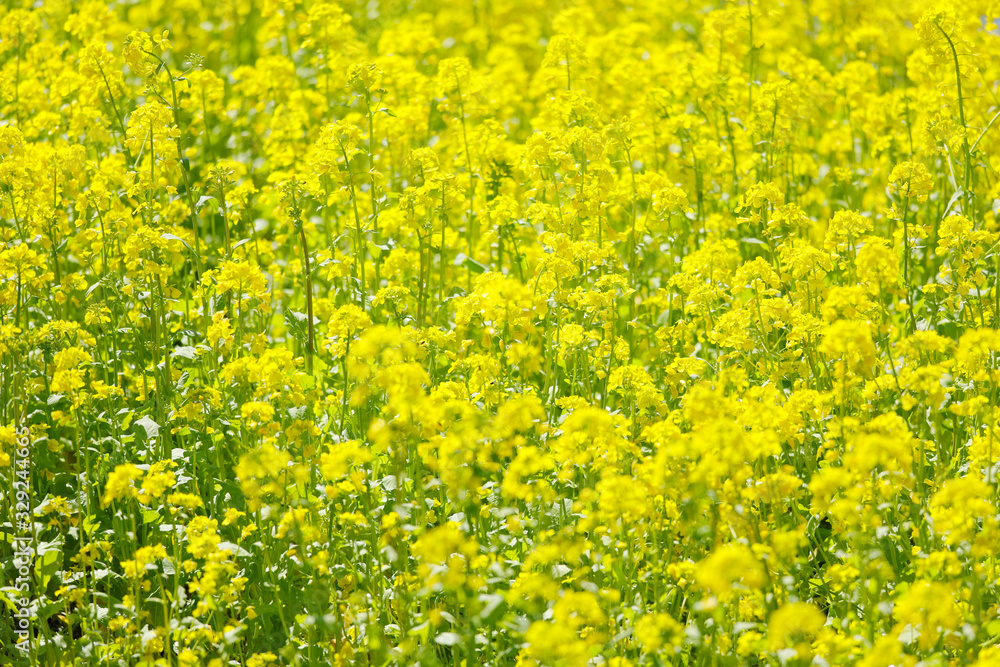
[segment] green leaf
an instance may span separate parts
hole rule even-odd
[[[8,608],[12,612],[17,612],[18,607],[4,591],[0,590],[0,602],[4,603]]]
[[[478,616],[478,624],[481,626],[489,626],[501,616],[504,609],[504,596],[499,594],[489,594],[483,593],[478,596],[479,601],[485,604]]]
[[[232,542],[225,541],[218,544],[218,550],[228,550],[235,556],[245,558],[251,557],[251,554],[244,548]]]
[[[92,535],[96,529],[100,527],[100,523],[97,519],[97,515],[91,515],[84,518],[82,524],[84,530],[87,535]]]
[[[452,646],[461,643],[461,638],[458,634],[451,632],[444,632],[435,637],[435,643],[447,646]]]
[[[58,548],[53,548],[54,543],[39,544],[39,556],[35,562],[35,566],[36,574],[40,576],[43,589],[47,586],[52,577],[58,569],[62,559],[62,551]]]
[[[144,429],[147,438],[152,438],[157,436],[159,431],[160,426],[148,416],[143,416],[143,417],[135,421],[135,425],[140,426]]]
[[[307,337],[307,322],[308,318],[305,313],[289,310],[284,310],[284,319],[292,335],[300,342],[304,342]]]
[[[463,253],[459,253],[456,257],[453,263],[456,266],[463,266],[474,273],[481,274],[490,271],[488,267],[474,260]]]

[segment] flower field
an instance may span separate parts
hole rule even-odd
[[[235,667],[384,665],[561,667],[774,666],[1000,666],[1000,82],[996,2],[661,2],[219,0],[8,2],[0,12],[0,664],[12,666]]]

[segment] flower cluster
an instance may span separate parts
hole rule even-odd
[[[28,641],[0,622],[0,663],[18,665],[266,666],[291,665],[455,665],[594,667],[862,665],[868,667],[1000,664],[1000,212],[997,6],[986,2],[620,2],[237,0],[221,3],[10,1],[0,13],[0,517],[14,516],[30,487],[31,604],[16,587],[0,587],[2,614],[29,609]],[[10,521],[0,542],[2,582],[17,580]],[[15,433],[31,430],[30,480],[21,481]]]

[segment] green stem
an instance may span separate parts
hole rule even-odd
[[[954,43],[945,30],[935,21],[935,25],[944,37],[948,44],[951,51],[955,69],[960,122],[963,130],[963,147],[965,155],[965,163],[963,193],[965,200],[965,208],[963,213],[968,216],[972,216],[971,203],[972,194],[970,190],[972,168],[971,159],[971,153],[968,142],[966,118],[965,118],[960,69],[957,52]]]

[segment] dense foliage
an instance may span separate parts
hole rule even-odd
[[[1000,304],[999,61],[994,2],[638,2],[221,0],[217,2],[11,1],[0,13],[0,662],[17,665],[225,666],[318,665],[651,665],[1000,665],[1000,496]],[[30,428],[29,459],[17,444]],[[18,646],[18,617],[31,626]],[[30,543],[30,568],[17,548]]]

